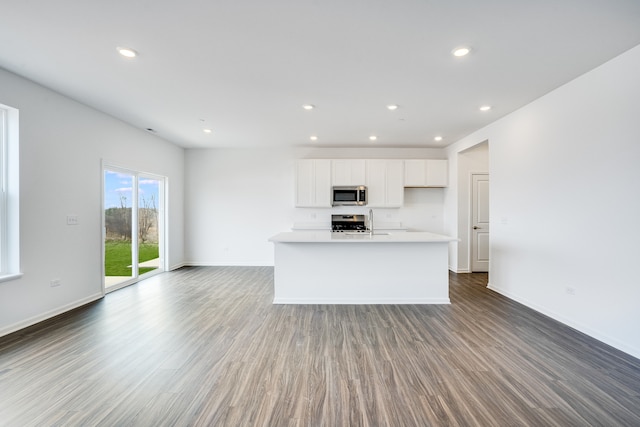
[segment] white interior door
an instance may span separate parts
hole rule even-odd
[[[471,242],[471,272],[489,272],[489,254],[490,250],[489,241],[490,232],[489,213],[489,174],[472,174],[472,196],[471,233],[472,237]]]

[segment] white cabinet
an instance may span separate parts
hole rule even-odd
[[[402,207],[404,196],[403,180],[404,176],[404,164],[403,160],[376,160],[366,160],[366,179],[368,203],[368,207]]]
[[[332,165],[332,185],[336,186],[347,185],[364,185],[366,178],[365,168],[367,163],[362,159],[335,159],[331,161]]]
[[[404,187],[446,187],[448,184],[448,160],[428,159],[415,160],[404,160]]]
[[[424,186],[426,181],[426,160],[405,160],[404,163],[405,168],[404,185],[406,187],[417,187]]]
[[[386,188],[387,194],[387,206],[392,207],[401,207],[404,202],[403,173],[404,169],[403,160],[392,160],[387,162]]]
[[[301,159],[296,162],[296,194],[295,207],[331,207],[331,161],[327,159]]]
[[[352,185],[366,185],[368,189],[368,206],[390,208],[403,206],[404,200],[404,187],[446,187],[448,183],[448,161],[439,159],[409,159],[405,160],[382,159],[301,159],[296,162],[296,170],[295,207],[331,207],[331,186]]]
[[[448,160],[432,159],[427,159],[426,162],[426,185],[434,187],[446,187],[448,184]]]

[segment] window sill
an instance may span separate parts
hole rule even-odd
[[[4,275],[0,275],[0,283],[3,282],[11,281],[22,277],[23,275],[23,273],[11,273]]]

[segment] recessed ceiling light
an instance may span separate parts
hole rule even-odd
[[[491,110],[492,107],[489,105],[484,105],[480,107],[479,106],[480,111],[487,111]]]
[[[319,138],[318,137],[314,135],[312,135],[311,137],[310,135],[310,140],[315,141]]]
[[[434,141],[442,141],[443,137],[441,136],[436,136],[435,138],[434,136]]]
[[[377,136],[373,135],[368,138],[372,141],[373,141],[377,140]]]
[[[387,107],[388,109],[393,111],[394,110],[398,109],[398,105],[394,104],[389,104],[391,105],[387,105]]]
[[[316,107],[314,105],[310,104],[305,104],[304,106],[303,104],[303,109],[308,110],[312,110]]]
[[[117,50],[121,56],[128,58],[134,58],[137,56],[137,52],[133,49],[125,47],[117,47]]]
[[[208,134],[212,133],[212,129],[206,128],[205,129],[204,127],[203,132]]]
[[[457,57],[461,57],[465,56],[469,54],[471,50],[471,48],[466,46],[461,46],[452,50],[452,54]]]

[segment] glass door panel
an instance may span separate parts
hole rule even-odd
[[[133,267],[133,249],[132,245],[134,226],[133,196],[135,179],[134,175],[105,169],[104,174],[104,256],[105,288],[108,289],[119,285],[136,277],[137,273]]]
[[[162,186],[159,180],[148,177],[140,176],[138,183],[138,251],[138,270],[140,275],[158,270],[161,265],[160,242],[160,236],[161,224],[159,214],[160,199]]]

